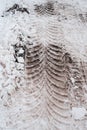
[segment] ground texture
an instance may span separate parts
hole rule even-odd
[[[54,1],[46,0],[30,0],[32,1],[26,0],[0,0],[0,130],[87,130],[87,0],[58,0]]]

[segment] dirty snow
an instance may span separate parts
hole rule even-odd
[[[43,37],[39,40],[46,45],[45,40],[46,35],[45,31],[47,26],[48,26],[48,22],[51,18],[43,16],[42,18],[38,17],[34,11],[34,4],[41,4],[46,2],[46,0],[0,0],[0,130],[25,130],[23,129],[29,130],[29,128],[33,129],[34,130],[40,130],[46,128],[47,124],[44,120],[39,118],[34,127],[32,124],[34,123],[29,124],[28,119],[27,110],[28,112],[28,107],[25,105],[27,101],[25,100],[27,99],[26,95],[28,95],[28,92],[23,92],[26,87],[24,86],[26,86],[24,78],[24,65],[20,63],[22,62],[23,63],[24,62],[23,58],[18,58],[19,62],[18,64],[14,62],[15,60],[13,54],[14,56],[14,51],[12,45],[13,45],[19,42],[19,41],[18,37],[21,35],[24,45],[29,40],[27,36],[32,36],[32,34],[37,33],[39,37]],[[87,63],[87,19],[86,17],[86,22],[82,22],[78,17],[72,18],[72,13],[77,14],[86,12],[87,14],[87,1],[85,0],[58,0],[59,3],[68,4],[69,4],[75,8],[73,9],[69,9],[70,13],[71,13],[67,21],[63,21],[62,18],[58,26],[60,26],[63,40],[64,43],[67,51],[69,51],[73,57],[77,57],[78,60],[86,61]],[[28,8],[30,12],[29,17],[27,14],[23,14],[16,12],[13,18],[12,14],[7,15],[7,13],[5,16],[5,11],[15,3],[17,3],[22,6]],[[74,119],[79,120],[83,119],[87,113],[87,110],[83,107],[77,108],[79,107],[73,107],[71,112]],[[20,49],[19,53],[23,53],[23,49]],[[72,83],[74,83],[74,79],[72,78],[71,77]],[[30,42],[36,42],[31,39]],[[4,13],[5,17],[1,17]],[[86,124],[86,129],[87,127],[87,121]],[[55,19],[57,18],[52,18]],[[38,125],[40,124],[41,126]]]

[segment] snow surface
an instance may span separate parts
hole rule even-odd
[[[19,42],[18,36],[22,36],[24,45],[28,40],[27,35],[32,36],[32,34],[37,33],[39,38],[40,37],[41,37],[40,42],[46,45],[45,39],[46,37],[46,28],[49,24],[49,19],[51,22],[52,18],[43,16],[44,17],[38,17],[36,13],[34,11],[34,4],[41,4],[46,2],[46,0],[0,0],[0,130],[39,130],[43,129],[42,130],[46,129],[47,125],[47,122],[40,118],[36,122],[35,124],[31,123],[29,125],[29,122],[27,112],[29,108],[25,105],[27,101],[26,101],[28,93],[26,90],[24,93],[25,86],[24,73],[23,68],[24,70],[24,65],[19,63],[20,64],[17,64],[13,61],[15,60],[13,55],[14,51],[12,45],[17,44],[15,43]],[[66,21],[61,20],[61,21],[58,26],[60,26],[59,32],[61,32],[60,36],[63,38],[63,41],[67,51],[69,51],[72,56],[77,58],[79,60],[86,61],[87,63],[87,20],[86,22],[82,22],[78,17],[78,16],[73,18],[71,14],[77,14],[87,12],[87,0],[58,0],[59,3],[72,5],[71,6],[67,13],[66,11],[66,16],[69,16],[69,19]],[[17,13],[13,16],[12,14],[6,14],[5,11],[15,3],[17,3],[20,5],[29,9],[30,13],[29,15],[16,12]],[[77,108],[79,107],[73,107],[72,110],[72,115],[73,119],[80,120],[84,118],[87,113],[86,109],[83,107]],[[77,129],[79,130],[84,130],[80,122],[80,128]],[[17,59],[22,63],[24,62],[22,58]],[[85,130],[87,129],[87,120],[86,118],[85,124],[86,128]],[[71,79],[74,84],[74,79],[71,78]],[[1,17],[4,13],[5,17]],[[31,38],[30,42],[34,42]],[[20,49],[20,53],[24,52]],[[53,20],[53,21],[56,20],[56,16]],[[73,128],[72,128],[72,130],[78,130]],[[21,68],[23,69],[19,71],[18,69],[22,69]],[[79,123],[78,126],[79,128]]]
[[[17,35],[17,32],[18,34],[20,29],[24,34],[24,35],[29,34],[29,24],[31,27],[31,22],[35,22],[40,25],[39,29],[41,32],[42,37],[44,43],[44,38],[46,35],[45,33],[43,36],[44,30],[44,26],[45,28],[48,20],[49,19],[51,18],[47,17],[49,18],[42,17],[41,20],[39,16],[38,18],[33,10],[34,8],[35,3],[36,4],[40,5],[38,4],[44,3],[47,1],[45,0],[26,0],[22,1],[24,0],[0,0],[0,14],[2,15],[4,11],[8,9],[10,7],[15,3],[17,3],[23,6],[23,7],[27,7],[30,11],[30,15],[28,16],[25,14],[21,15],[20,13],[16,13],[13,18],[12,15],[9,15],[5,17],[4,18],[0,17],[0,43],[4,45],[11,43],[13,39],[15,43],[17,39],[14,39],[14,34],[11,33],[16,30],[15,35]],[[67,4],[71,5],[71,6],[66,13],[67,17],[69,17],[67,21],[61,20],[61,22],[59,24],[60,28],[61,26],[62,31],[61,33],[62,37],[64,40],[65,45],[68,50],[72,55],[77,55],[75,56],[79,59],[85,60],[86,62],[87,48],[87,42],[86,44],[87,38],[87,22],[81,22],[81,20],[77,17],[79,16],[75,17],[72,15],[78,15],[78,13],[85,13],[87,9],[87,1],[85,0],[66,0],[62,0],[62,2],[59,0],[58,2],[63,4]],[[6,46],[2,47],[0,46],[2,49],[6,49]],[[51,0],[47,0],[49,1]],[[26,27],[26,31],[25,29]],[[33,29],[32,31],[34,31]],[[7,43],[8,41],[9,43]],[[37,26],[38,28],[38,25]]]
[[[77,120],[81,120],[83,117],[84,119],[84,117],[87,113],[86,109],[83,107],[78,108],[80,107],[76,108],[78,107],[76,107],[73,107],[72,110],[72,114],[73,118]]]

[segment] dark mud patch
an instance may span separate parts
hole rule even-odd
[[[79,14],[79,18],[83,23],[87,22],[87,12],[83,13],[81,13]]]
[[[6,10],[2,16],[1,17],[7,16],[9,13],[14,14],[17,12],[25,13],[29,14],[29,12],[27,8],[23,7],[19,6],[21,5],[15,4],[13,6]]]
[[[14,58],[16,63],[20,63],[19,59],[18,61],[19,57],[22,57],[24,60],[25,58],[25,46],[20,44],[15,44],[14,46],[13,44],[14,52]]]

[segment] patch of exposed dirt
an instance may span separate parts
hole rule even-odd
[[[3,18],[6,14],[7,16],[7,13],[10,13],[15,14],[17,12],[25,13],[29,14],[29,12],[27,8],[23,7],[19,6],[21,5],[15,4],[14,5],[5,11],[4,15],[2,15]]]

